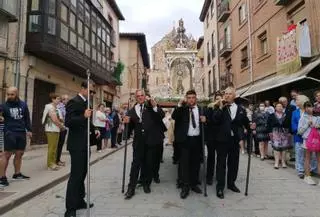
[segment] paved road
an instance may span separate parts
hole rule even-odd
[[[165,149],[165,162],[162,166],[161,171],[161,184],[152,184],[152,194],[148,195],[144,194],[142,189],[137,189],[135,198],[129,201],[125,201],[120,191],[122,169],[123,151],[118,152],[98,163],[92,167],[92,199],[95,205],[91,213],[91,217],[188,217],[289,217],[293,216],[298,217],[320,217],[320,186],[308,186],[296,176],[292,169],[286,169],[274,170],[271,161],[262,162],[257,159],[253,159],[252,176],[250,187],[249,195],[247,198],[242,194],[236,194],[226,190],[225,194],[226,200],[217,199],[215,195],[214,187],[209,187],[208,191],[209,197],[205,198],[201,195],[197,195],[193,193],[185,200],[180,200],[178,190],[175,188],[176,168],[171,162],[171,146]],[[64,199],[66,183],[63,183],[25,203],[6,214],[3,216],[10,217],[54,217],[63,216],[64,210]],[[237,185],[243,190],[245,185],[246,162],[246,157],[242,155],[239,174]],[[78,216],[85,216],[85,211],[79,211]],[[131,160],[131,147],[128,151]]]

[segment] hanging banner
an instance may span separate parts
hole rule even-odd
[[[277,62],[276,60],[277,68],[277,73],[293,73],[299,70],[301,66],[301,61],[297,47],[296,32],[296,30],[293,30],[287,33],[286,33],[279,37],[277,37]]]

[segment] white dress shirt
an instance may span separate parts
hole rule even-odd
[[[199,136],[200,134],[200,124],[199,122],[200,118],[199,114],[199,110],[198,106],[195,106],[192,110],[192,111],[194,115],[196,126],[196,128],[193,128],[192,123],[191,115],[190,113],[189,127],[188,132],[188,136]]]
[[[234,120],[236,116],[238,106],[236,105],[238,104],[232,103],[229,108],[230,108],[230,116],[232,120]]]
[[[137,115],[140,119],[141,121],[142,119],[141,114],[142,116],[143,111],[141,111],[141,104],[137,103],[134,108],[135,108],[136,113]],[[153,109],[156,113],[158,111],[158,107],[156,106],[157,107],[153,107]],[[144,106],[146,105],[142,104],[142,110],[146,107]]]

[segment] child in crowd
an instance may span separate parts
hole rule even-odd
[[[312,185],[316,185],[316,183],[312,178],[310,174],[310,166],[311,156],[314,151],[317,155],[318,170],[318,174],[320,174],[320,117],[313,116],[313,107],[312,103],[308,102],[307,101],[304,105],[305,111],[299,121],[298,130],[298,134],[302,135],[303,140],[305,149],[306,149],[305,162],[305,177],[304,179],[307,184]]]

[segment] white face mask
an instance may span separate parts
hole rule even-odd
[[[261,106],[259,108],[260,111],[265,111],[265,107]]]

